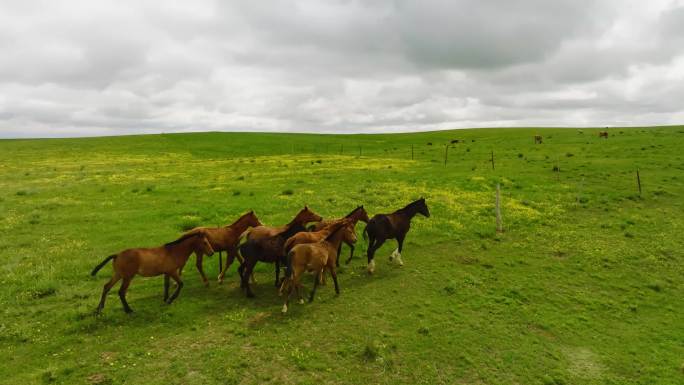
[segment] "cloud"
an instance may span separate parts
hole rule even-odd
[[[684,2],[663,0],[546,1],[542,0],[496,1],[459,0],[393,1],[207,1],[183,2],[149,1],[0,1],[0,137],[100,135],[209,130],[329,132],[392,132],[486,126],[530,126],[681,124],[684,108],[678,102],[684,95]]]

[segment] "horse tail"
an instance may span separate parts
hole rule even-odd
[[[283,249],[286,255],[288,254],[292,247],[294,247],[293,243],[295,242],[294,237],[289,237],[291,238],[288,238],[283,247]]]
[[[287,263],[285,275],[286,278],[290,278],[292,277],[293,269],[292,261],[294,254],[292,251],[289,251],[287,255]]]
[[[111,260],[117,257],[117,255],[115,254],[107,257],[91,271],[91,276],[95,276],[100,269],[104,267],[104,265],[108,263]]]

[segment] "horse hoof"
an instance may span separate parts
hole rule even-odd
[[[284,304],[282,310],[280,311],[284,314],[287,313],[288,309],[287,305]]]
[[[300,299],[299,302],[299,304],[304,304],[305,303],[303,299]],[[311,303],[311,300],[310,301]]]

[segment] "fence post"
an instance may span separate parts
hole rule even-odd
[[[358,148],[359,150],[359,157],[361,157],[362,153],[361,145],[359,144]]]
[[[444,166],[448,165],[447,164],[448,155],[448,151],[449,145],[447,145],[449,144],[445,145],[445,151],[444,162]]]
[[[637,168],[636,173],[638,188],[639,194],[641,197],[642,191],[640,179],[639,169]]]
[[[414,147],[412,143],[411,148],[411,160],[414,160]]]
[[[496,169],[495,168],[495,164],[494,157],[493,149],[491,152],[491,160],[492,170]]]
[[[501,216],[500,207],[500,185],[501,184],[497,183],[496,190],[496,202],[495,206],[496,216],[496,231],[499,232],[503,232],[502,220]]]

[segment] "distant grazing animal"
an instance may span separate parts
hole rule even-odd
[[[289,299],[292,293],[293,289],[296,290],[301,303],[303,303],[301,291],[302,287],[300,280],[302,273],[306,271],[310,271],[315,273],[314,286],[309,299],[309,303],[314,300],[315,293],[321,277],[326,269],[330,272],[334,282],[336,295],[340,293],[336,270],[337,251],[341,243],[344,234],[350,234],[355,238],[356,236],[349,221],[345,220],[334,225],[332,232],[325,238],[319,242],[295,245],[288,254],[286,276],[281,286],[280,290],[284,295],[284,301],[282,312],[286,313],[288,309]]]
[[[608,137],[608,132],[606,131],[600,131],[599,134],[599,138],[603,138],[607,139]]]
[[[178,272],[185,264],[191,253],[212,255],[214,251],[205,233],[200,231],[192,234],[185,235],[174,241],[155,248],[138,248],[125,250],[117,254],[111,255],[106,258],[92,270],[91,275],[95,276],[100,269],[111,260],[114,272],[112,278],[104,286],[100,302],[97,308],[98,314],[102,311],[108,292],[119,280],[123,280],[119,290],[119,296],[126,314],[133,312],[127,302],[125,296],[131,281],[136,274],[147,277],[164,274],[164,301],[170,305],[177,297],[183,285]],[[169,276],[178,284],[173,294],[169,299]]]
[[[534,139],[535,144],[542,144],[543,138],[541,135],[536,135],[535,134]]]
[[[362,204],[356,208],[351,212],[344,217],[339,219],[331,220],[321,221],[309,227],[309,231],[319,231],[333,223],[346,219],[352,219],[354,228],[358,221],[362,221],[368,223],[369,219],[368,215]],[[350,254],[349,258],[346,262],[347,265],[353,257],[355,247],[354,243],[348,242],[345,238],[344,243],[350,247]],[[339,266],[339,257],[336,261],[338,268]],[[338,256],[340,252],[338,249]]]
[[[460,143],[460,140],[458,139],[454,139],[450,141],[451,144],[455,144]]]
[[[285,264],[285,255],[282,250],[286,240],[295,234],[305,230],[302,224],[295,222],[291,222],[283,231],[274,235],[253,239],[249,239],[239,247],[240,253],[244,259],[244,263],[238,268],[241,278],[241,288],[245,290],[247,297],[253,297],[254,295],[248,282],[248,278],[252,273],[257,262],[275,263],[275,286],[278,287],[279,283],[280,266]]]
[[[424,198],[420,198],[405,207],[390,214],[378,214],[371,218],[368,224],[364,230],[364,239],[367,235],[368,243],[367,255],[368,261],[368,271],[372,274],[375,268],[374,255],[376,250],[388,239],[396,239],[399,247],[390,255],[390,262],[395,256],[399,264],[403,266],[403,262],[401,254],[405,237],[410,228],[410,221],[418,212],[429,219],[430,214]]]
[[[427,142],[428,147],[429,146],[432,146],[432,142]]]
[[[224,275],[236,257],[241,258],[237,253],[237,249],[240,235],[250,227],[262,226],[253,210],[243,215],[232,224],[224,227],[196,227],[183,234],[187,235],[199,232],[203,232],[207,237],[214,251],[219,253],[219,258],[221,258],[221,251],[226,251],[226,265],[222,266],[218,279],[219,283],[223,281]],[[205,285],[208,286],[209,282],[203,270],[202,266],[203,254],[196,254],[196,266]],[[181,268],[179,274],[183,273]]]
[[[258,226],[250,229],[244,232],[241,238],[245,237],[248,240],[270,237],[283,232],[288,226],[295,225],[299,225],[303,227],[308,223],[322,221],[322,217],[311,210],[306,206],[287,224],[282,226],[271,227],[269,226]]]

